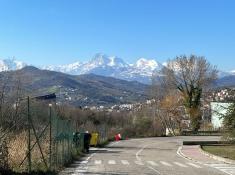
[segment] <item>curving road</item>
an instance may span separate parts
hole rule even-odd
[[[218,169],[203,163],[196,163],[190,160],[184,158],[177,154],[177,150],[182,144],[182,140],[218,140],[219,137],[204,137],[160,137],[154,138],[134,139],[115,142],[102,149],[92,149],[90,153],[80,161],[74,163],[71,167],[64,170],[61,175],[69,174],[92,175],[101,175],[105,174],[114,175],[128,175],[126,174],[135,175],[137,174],[142,175],[220,175],[227,174]]]

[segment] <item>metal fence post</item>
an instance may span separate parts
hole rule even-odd
[[[51,107],[52,109],[52,104],[49,104],[49,121],[50,119],[49,123],[50,121],[49,130],[49,138],[50,136],[49,140],[50,138],[49,143],[49,168],[51,171],[52,159],[52,111]]]
[[[28,122],[28,129],[27,127],[28,131],[28,173],[31,173],[31,135],[30,128],[31,130],[30,123],[30,99],[28,95],[27,102],[27,108]]]

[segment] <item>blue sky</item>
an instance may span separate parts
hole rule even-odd
[[[105,53],[108,55],[116,55],[131,63],[141,57],[157,59],[160,63],[181,54],[192,54],[203,55],[213,64],[217,65],[219,69],[226,70],[230,70],[235,69],[235,26],[235,1],[231,0],[120,0],[0,0],[0,58],[6,58],[14,56],[18,59],[36,65],[60,64],[71,63],[78,60],[83,61],[90,59],[96,53]]]

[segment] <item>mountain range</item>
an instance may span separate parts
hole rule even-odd
[[[149,91],[152,74],[157,72],[162,69],[164,65],[154,60],[148,60],[143,58],[139,59],[136,63],[132,64],[125,63],[121,58],[115,57],[109,57],[103,54],[96,54],[91,60],[85,63],[77,62],[69,65],[53,66],[47,66],[39,68],[33,67],[14,59],[0,60],[0,81],[6,83],[10,90],[20,81],[23,90],[28,94],[34,95],[39,95],[51,93],[56,93],[58,102],[68,103],[77,106],[95,106],[99,105],[108,106],[119,104],[126,104],[144,101],[150,98]],[[235,86],[235,72],[220,72],[219,75],[220,78],[214,83],[214,87]]]
[[[27,66],[19,70],[13,71],[0,72],[0,82],[5,83],[6,89],[12,89],[20,83],[21,88],[25,94],[30,94],[33,96],[41,95],[51,93],[55,93],[57,97],[57,102],[67,103],[76,106],[95,106],[99,105],[108,106],[119,104],[123,104],[134,103],[144,101],[148,99],[148,90],[149,86],[135,81],[127,81],[114,78],[110,77],[106,77],[93,74],[73,75],[66,74],[64,73],[46,70],[42,70],[32,66]]]
[[[152,59],[148,59],[142,58],[138,59],[135,64],[129,64],[127,63],[122,59],[118,57],[114,56],[108,56],[104,54],[96,54],[90,61],[82,63],[83,62],[76,62],[71,64],[56,66],[46,66],[42,67],[43,69],[57,71],[74,75],[88,74],[91,73],[104,76],[113,77],[125,80],[132,81],[140,81],[138,82],[149,84],[151,81],[152,74],[154,70],[161,70],[163,66],[162,64]]]
[[[165,64],[162,64],[157,61],[153,59],[139,58],[135,63],[131,64],[127,63],[122,59],[118,57],[114,56],[108,56],[101,53],[97,53],[90,61],[84,62],[80,62],[78,61],[70,64],[62,65],[53,65],[37,67],[44,70],[48,70],[60,72],[72,75],[94,74],[108,77],[112,77],[124,80],[131,81],[137,81],[146,84],[151,84],[152,74],[158,72],[163,68]],[[22,68],[26,66],[27,64],[17,60],[13,59],[6,59],[4,60],[0,60],[0,71],[17,70]],[[219,71],[219,79],[230,76],[230,80],[235,75],[235,71]]]
[[[153,59],[148,59],[142,58],[138,59],[135,63],[131,64],[127,63],[122,59],[118,57],[114,56],[109,56],[100,53],[95,55],[90,61],[86,62],[80,62],[78,61],[74,63],[64,65],[60,65],[56,66],[56,65],[45,66],[37,67],[44,70],[48,70],[60,72],[72,75],[93,74],[110,77],[114,77],[119,79],[131,81],[136,81],[147,84],[150,84],[153,71],[161,70],[163,66],[162,64]],[[21,62],[14,59],[9,59],[5,60],[1,60],[0,65],[0,71],[14,70],[18,70],[27,65],[26,63]]]

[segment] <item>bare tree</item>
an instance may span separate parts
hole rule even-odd
[[[183,104],[186,110],[186,113],[190,116],[191,126],[194,131],[198,130],[200,126],[201,113],[200,109],[201,105],[201,101],[202,95],[204,91],[217,77],[217,71],[216,67],[212,66],[204,57],[193,55],[187,56],[183,55],[169,61],[166,68],[163,68],[162,72],[163,76],[162,80],[165,91],[169,92],[175,89],[179,91],[183,99]]]
[[[175,91],[175,90],[170,93],[166,95],[165,96],[161,101],[160,106],[160,108],[164,113],[166,117],[165,118],[164,117],[165,121],[172,131],[174,135],[175,133],[175,129],[177,129],[180,134],[182,128],[181,123],[182,125],[182,121],[184,118],[184,114],[181,109],[182,109],[182,99],[179,93],[179,92]]]

